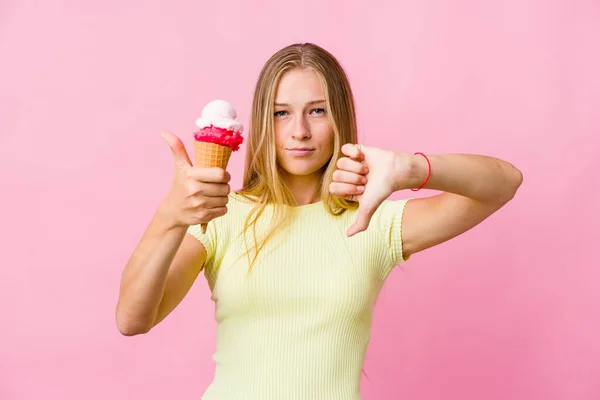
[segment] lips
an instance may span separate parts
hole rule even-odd
[[[311,154],[316,150],[312,148],[292,148],[290,149],[286,149],[287,152],[295,156],[306,156]]]

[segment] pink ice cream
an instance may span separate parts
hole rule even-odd
[[[237,119],[237,113],[231,104],[223,100],[215,100],[208,103],[202,111],[202,116],[196,120],[196,125],[201,129],[194,133],[194,139],[198,141],[214,143],[231,148],[233,151],[237,151],[243,141],[242,133],[243,131],[243,126]]]

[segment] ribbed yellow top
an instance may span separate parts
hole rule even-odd
[[[293,216],[291,224],[266,244],[250,272],[248,258],[243,256],[245,248],[242,232],[246,217],[254,205],[239,194],[231,193],[226,215],[209,223],[206,234],[202,234],[199,225],[190,227],[188,232],[202,242],[208,254],[204,270],[215,304],[215,317],[217,322],[216,351],[213,357],[216,364],[214,379],[203,395],[202,400],[335,400],[359,400],[361,372],[369,339],[374,305],[383,283],[394,266],[402,262],[401,221],[406,200],[387,200],[379,207],[367,231],[348,238],[345,233],[356,217],[356,209],[339,216],[330,215],[321,202],[299,207],[288,207]],[[267,226],[271,214],[265,211],[257,226],[258,232]]]

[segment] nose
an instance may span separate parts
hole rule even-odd
[[[305,140],[310,139],[311,136],[309,127],[304,117],[297,118],[293,128],[292,138],[298,140]]]

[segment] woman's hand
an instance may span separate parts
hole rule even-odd
[[[161,211],[170,219],[172,226],[185,227],[202,223],[206,223],[218,217],[225,215],[227,211],[228,196],[230,192],[230,187],[228,183],[230,179],[229,173],[220,168],[199,168],[193,167],[182,141],[176,136],[169,132],[163,132],[161,136],[171,148],[175,163],[174,176],[171,189],[161,204]]]
[[[359,203],[358,214],[356,221],[347,231],[347,236],[352,236],[367,229],[373,215],[377,209],[394,191],[398,190],[398,183],[408,179],[410,168],[410,156],[389,151],[378,148],[359,145],[345,144],[342,148],[342,153],[346,156],[339,159],[337,163],[337,169],[333,175],[333,181],[330,186],[330,193]]]

